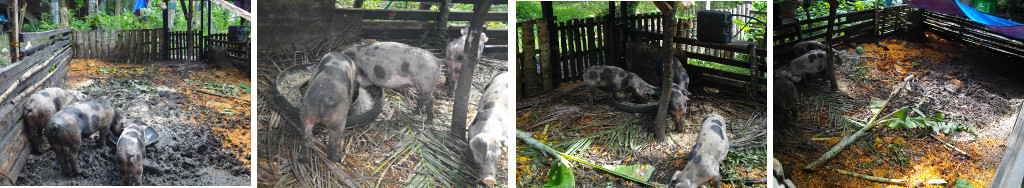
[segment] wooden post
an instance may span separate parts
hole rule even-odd
[[[451,4],[451,0],[441,0],[440,5],[439,4],[438,9],[440,12],[437,25],[438,29],[442,35],[446,35],[448,30],[448,24],[450,8]]]
[[[474,17],[471,19],[468,30],[472,40],[466,40],[466,47],[465,51],[470,61],[465,61],[461,71],[461,76],[456,87],[456,91],[454,105],[451,128],[453,134],[466,141],[466,119],[468,110],[469,98],[469,90],[471,86],[473,77],[478,58],[476,53],[481,46],[479,44],[480,36],[482,32],[482,28],[485,21],[485,17],[488,13],[493,0],[480,0],[474,7]]]
[[[542,45],[548,46],[547,49],[548,61],[549,67],[548,72],[542,72],[547,76],[545,84],[550,84],[556,87],[562,82],[562,75],[561,66],[563,62],[560,61],[560,54],[558,46],[560,38],[558,36],[558,31],[555,23],[557,20],[553,13],[553,6],[551,1],[541,2],[542,8],[542,15],[546,24],[544,37],[547,37],[547,43]],[[546,86],[544,92],[550,91]]]
[[[160,45],[161,49],[160,54],[161,60],[169,60],[169,53],[170,49],[168,45],[169,45],[169,33],[170,25],[174,23],[174,20],[169,20],[170,11],[170,7],[163,9],[163,18],[164,22],[163,27],[160,33],[162,37],[160,41]]]
[[[12,0],[12,6],[14,9],[12,17],[12,27],[9,33],[10,48],[9,50],[11,55],[9,63],[13,64],[19,60],[20,60],[20,45],[19,43],[21,26],[20,11],[17,6],[19,2],[18,0]]]
[[[881,13],[883,9],[882,8],[878,8],[876,7],[874,11],[874,22],[872,39],[875,41],[878,41],[879,39],[879,34],[880,36],[879,30]]]
[[[747,46],[748,60],[750,64],[750,71],[749,75],[750,77],[750,81],[748,87],[748,91],[750,94],[753,101],[759,101],[764,99],[759,92],[760,90],[759,86],[757,82],[759,75],[757,64],[757,57],[755,49],[755,44],[748,44]]]
[[[606,57],[607,65],[615,66],[619,64],[617,56],[616,51],[618,51],[616,44],[617,44],[617,37],[615,23],[616,23],[615,8],[616,10],[615,1],[608,1],[609,7],[607,17],[604,23],[605,31],[605,35],[604,42],[606,50]]]
[[[538,30],[537,41],[537,45],[540,56],[541,79],[542,91],[547,92],[553,90],[557,83],[552,81],[553,74],[552,67],[553,60],[551,57],[552,52],[551,47],[551,34],[549,33],[550,29],[548,18],[542,18],[536,22],[537,32]]]
[[[826,43],[826,47],[829,49],[834,45],[832,39],[834,32],[835,17],[839,3],[838,0],[828,0],[830,13],[828,19],[827,31],[825,37]],[[835,63],[833,58],[835,54],[832,50],[826,50],[828,63],[826,66],[826,70],[829,77],[832,90],[838,91],[838,85],[836,79],[834,68]]]
[[[662,23],[666,29],[664,33],[664,38],[662,42],[662,54],[666,55],[661,59],[663,66],[664,73],[661,78],[662,82],[660,90],[660,98],[658,102],[658,110],[656,114],[655,125],[654,131],[656,140],[663,143],[666,139],[666,134],[668,111],[671,93],[671,79],[674,73],[673,63],[671,60],[673,53],[672,47],[674,35],[676,29],[675,18],[676,2],[655,2],[656,6],[660,9],[665,20]]]

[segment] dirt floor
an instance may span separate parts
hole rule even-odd
[[[977,46],[968,46],[944,40],[928,33],[928,42],[910,42],[894,39],[887,39],[875,43],[855,44],[864,49],[866,58],[851,58],[858,56],[853,47],[838,49],[849,51],[841,53],[848,59],[837,70],[840,91],[836,92],[825,88],[827,82],[819,80],[798,84],[801,96],[797,103],[798,119],[793,125],[775,124],[774,157],[781,161],[787,174],[799,187],[890,187],[923,186],[922,182],[939,178],[951,183],[958,178],[966,179],[976,187],[988,187],[999,164],[1018,109],[1024,96],[1024,76],[1018,73],[1024,66],[1022,59],[1009,57]],[[901,107],[914,107],[926,113],[941,112],[948,121],[968,126],[967,131],[956,131],[949,134],[935,133],[930,129],[896,129],[880,125],[812,173],[798,170],[819,157],[842,138],[856,131],[860,126],[843,126],[838,123],[843,115],[863,120],[872,116],[867,107],[871,98],[886,99],[899,81],[910,75],[916,76],[907,88],[893,100],[882,114],[888,114]],[[842,170],[874,176],[906,180],[907,183],[895,184],[880,183],[841,174],[834,170]],[[961,153],[947,146],[943,142],[965,152]]]
[[[381,114],[376,121],[359,127],[344,130],[340,151],[345,160],[338,163],[327,161],[324,151],[328,134],[326,128],[320,126],[314,127],[315,141],[318,145],[310,163],[298,163],[293,149],[301,146],[300,137],[293,124],[294,120],[284,116],[274,104],[269,95],[260,95],[258,140],[260,148],[258,166],[259,170],[258,187],[293,186],[322,186],[335,187],[340,186],[363,187],[414,187],[431,186],[450,187],[481,186],[467,145],[449,134],[454,96],[448,94],[449,88],[440,87],[434,92],[435,102],[435,121],[430,123],[422,123],[424,116],[411,112],[417,100],[415,89],[384,89],[387,101]],[[292,65],[319,61],[319,55],[294,54],[274,55],[268,53],[259,59],[259,87],[262,92],[274,87],[274,81],[280,71]],[[484,54],[483,60],[477,67],[471,91],[469,112],[466,123],[471,122],[476,113],[476,103],[479,99],[479,94],[494,75],[508,70],[505,54]],[[507,166],[499,165],[497,172],[498,187],[506,187]],[[440,48],[434,44],[417,46],[435,53],[435,57],[442,57]],[[506,164],[506,160],[501,160],[499,164]],[[406,44],[416,44],[407,40]]]
[[[672,174],[683,169],[687,161],[686,157],[694,143],[699,130],[700,121],[713,110],[727,120],[727,131],[732,146],[721,170],[726,187],[764,187],[766,153],[766,110],[763,104],[748,104],[741,102],[748,100],[720,95],[713,89],[703,88],[693,92],[684,123],[685,130],[674,130],[668,127],[668,141],[656,142],[653,135],[654,114],[634,114],[615,110],[601,102],[592,106],[587,105],[586,90],[581,82],[564,83],[560,88],[543,95],[517,101],[517,129],[534,134],[532,137],[560,151],[573,147],[572,155],[600,165],[624,165],[647,164],[656,168],[648,181],[669,185]],[[544,184],[552,160],[542,156],[539,151],[517,140],[516,180],[519,187],[532,187]],[[587,187],[633,187],[641,185],[576,162],[572,162],[577,185]],[[600,94],[597,100],[609,99],[608,95]],[[675,127],[670,120],[669,127]]]
[[[176,71],[179,66],[192,64],[183,62],[156,62],[151,65],[108,64],[100,61],[76,59],[70,64],[70,70],[66,78],[65,88],[77,89],[88,95],[91,101],[108,104],[120,110],[128,118],[142,121],[155,128],[160,135],[159,141],[145,150],[143,185],[188,185],[192,186],[223,185],[245,186],[250,184],[250,128],[250,104],[247,100],[251,97],[238,82],[249,86],[249,75],[235,70],[206,70]],[[31,156],[17,182],[21,185],[121,185],[121,178],[116,166],[115,147],[103,146],[95,136],[83,139],[83,147],[78,157],[83,176],[71,177],[61,174],[53,152],[47,151],[43,156]]]

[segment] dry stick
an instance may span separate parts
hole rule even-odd
[[[51,72],[48,74],[37,83],[33,85],[25,90],[23,91],[32,91],[37,89],[45,83],[47,83],[45,81],[57,73],[57,71],[53,71],[55,72]],[[12,101],[19,101],[23,99],[29,94],[35,92],[23,92],[17,96],[13,98],[14,100]],[[68,60],[68,57],[63,58]],[[47,65],[48,63],[43,62]]]
[[[886,101],[886,104],[876,113],[872,117],[868,123],[868,125],[862,128],[850,136],[845,138],[837,144],[833,146],[830,150],[825,153],[819,158],[813,162],[801,169],[807,171],[814,171],[815,168],[833,157],[843,150],[845,147],[850,145],[854,141],[861,136],[866,132],[881,123],[876,122],[878,117],[888,104],[888,102],[898,94],[909,82],[909,81],[915,76],[911,75],[904,78],[903,82],[898,85],[890,95]]]
[[[62,53],[69,48],[63,48],[54,54],[59,54],[51,57],[45,61],[40,62],[38,65],[33,66],[30,70],[25,72],[21,77],[21,78],[11,85],[0,97],[0,101],[6,101],[8,95],[12,94],[14,89],[18,87],[21,84],[27,79],[42,69],[52,60],[58,56]]]
[[[906,180],[898,179],[893,179],[881,177],[872,176],[861,174],[846,171],[842,170],[836,169],[836,171],[842,174],[848,175],[861,178],[868,180],[873,181],[888,183],[904,183],[905,181]]]
[[[957,148],[954,146],[936,137],[932,134],[929,134],[929,136],[939,141],[944,144],[948,147],[953,149],[953,150],[958,152],[963,155],[967,156],[968,159],[973,158],[970,154]]]
[[[242,98],[232,96],[228,96],[215,93],[208,91],[207,91],[200,89],[192,89],[198,92],[206,94],[211,95],[217,96],[225,98],[232,99],[242,100],[246,102],[251,102],[250,100]]]

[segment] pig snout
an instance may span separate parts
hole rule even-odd
[[[501,144],[500,139],[497,139],[492,136],[482,134],[474,138],[470,142],[470,148],[474,155],[474,159],[480,167],[478,176],[483,177],[482,182],[491,185],[495,182],[496,171],[501,151]]]

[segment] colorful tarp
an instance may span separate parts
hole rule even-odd
[[[140,9],[148,7],[148,0],[136,0],[135,5],[134,3],[133,13],[137,15],[141,15]]]
[[[954,0],[906,0],[905,2],[910,5],[915,7],[927,9],[942,13],[967,17],[974,21],[979,23],[996,32],[1001,33],[1014,38],[1020,39],[1024,39],[1024,24],[1019,23],[1009,20],[983,13],[969,6]]]

